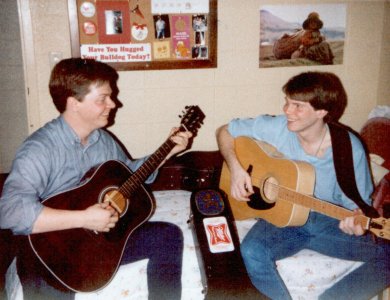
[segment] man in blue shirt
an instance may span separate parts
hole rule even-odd
[[[28,137],[17,152],[11,171],[5,183],[0,203],[0,226],[11,230],[18,235],[25,235],[77,228],[81,228],[95,232],[109,232],[119,220],[118,212],[106,202],[97,203],[83,210],[55,209],[44,205],[41,200],[77,186],[87,171],[109,160],[118,160],[124,163],[134,172],[148,157],[136,160],[131,160],[108,132],[102,129],[107,126],[111,112],[116,106],[115,99],[117,72],[106,64],[97,61],[77,58],[63,59],[53,69],[49,84],[50,93],[60,116],[48,123]],[[149,297],[153,299],[164,297],[171,299],[180,299],[181,290],[182,234],[179,228],[172,224],[157,222],[149,222],[137,229],[131,237],[131,241],[125,248],[122,263],[127,263],[149,257],[148,270]],[[42,274],[46,272],[41,264],[31,260],[31,251],[20,251],[17,261],[25,299],[43,299],[74,298],[74,293],[53,288]],[[176,128],[171,130],[171,140],[176,144],[168,154],[166,159],[186,149],[192,134],[188,132],[179,132],[175,134]],[[147,182],[154,181],[156,172],[148,178]]]
[[[250,119],[236,119],[217,129],[217,139],[220,151],[224,157],[230,172],[230,195],[238,201],[248,201],[250,196],[254,191],[250,176],[240,163],[235,152],[234,141],[236,137],[243,136],[264,141],[273,146],[288,159],[308,162],[314,167],[316,180],[314,190],[315,197],[355,211],[356,216],[362,213],[354,202],[343,193],[337,181],[333,161],[332,142],[327,123],[337,122],[342,115],[347,104],[347,95],[339,78],[332,73],[318,72],[306,72],[293,77],[284,85],[283,90],[285,94],[284,115],[274,117],[265,115]],[[321,295],[321,299],[370,299],[390,284],[390,250],[388,242],[379,238],[377,242],[369,235],[364,235],[365,231],[355,220],[355,216],[339,221],[312,211],[305,225],[298,227],[277,227],[270,223],[261,219],[255,224],[242,242],[241,250],[248,272],[253,283],[258,289],[272,299],[292,299],[276,268],[275,261],[292,255],[304,248],[314,250],[330,256],[348,260],[363,261],[363,265],[348,275]],[[352,144],[354,169],[357,187],[362,198],[367,204],[371,204],[370,197],[373,190],[369,169],[363,146],[357,137],[350,133],[349,136]]]

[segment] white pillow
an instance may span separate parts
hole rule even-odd
[[[371,167],[373,175],[373,178],[375,186],[379,184],[379,183],[382,179],[389,171],[389,170],[382,166],[382,164],[384,161],[384,159],[378,155],[376,154],[371,153],[369,154]]]

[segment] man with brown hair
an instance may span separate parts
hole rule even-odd
[[[254,189],[251,177],[238,160],[234,145],[235,138],[243,136],[266,142],[272,145],[288,159],[307,162],[315,168],[314,196],[330,203],[355,211],[355,215],[340,221],[313,211],[309,215],[307,222],[302,226],[278,227],[260,218],[243,240],[241,250],[249,275],[254,285],[263,293],[272,299],[291,299],[290,294],[277,270],[275,261],[288,257],[305,248],[314,250],[330,256],[348,260],[363,261],[363,265],[349,274],[321,295],[320,299],[369,299],[377,294],[390,284],[390,244],[384,239],[374,240],[357,221],[357,216],[362,214],[354,201],[346,196],[337,181],[333,155],[335,146],[332,142],[328,124],[338,122],[347,104],[347,95],[339,78],[335,74],[324,72],[305,72],[291,78],[282,88],[285,94],[284,115],[275,116],[263,115],[249,119],[234,119],[230,123],[219,128],[217,132],[217,139],[220,150],[225,159],[231,175],[230,192],[235,201],[249,201]],[[354,134],[348,133],[352,147],[353,165],[357,186],[362,199],[367,205],[371,204],[370,196],[373,190],[370,173],[365,151],[359,139]]]
[[[45,206],[43,200],[79,185],[81,180],[89,170],[110,160],[122,161],[131,171],[137,170],[145,161],[147,157],[135,160],[129,158],[124,151],[109,133],[103,129],[109,122],[109,117],[116,106],[115,97],[117,93],[116,82],[118,78],[117,72],[107,64],[93,60],[77,58],[61,60],[52,71],[49,84],[50,94],[60,115],[32,134],[18,150],[0,200],[0,228],[11,229],[15,235],[28,235],[79,228],[85,229],[93,234],[109,232],[115,227],[119,219],[119,212],[107,202],[103,201],[80,210],[60,209]],[[146,222],[131,235],[130,241],[123,250],[122,263],[127,263],[142,259],[148,258],[148,286],[150,299],[181,299],[181,271],[183,240],[181,231],[176,225],[160,222]],[[17,262],[25,299],[65,299],[74,298],[74,293],[64,288],[54,288],[48,282],[55,280],[31,252],[30,246],[26,243],[19,251]],[[176,128],[171,131],[171,139],[175,145],[165,158],[168,158],[186,149],[191,132],[179,132],[172,135]],[[156,171],[147,179],[148,183],[154,180]],[[98,256],[90,259],[100,259]]]

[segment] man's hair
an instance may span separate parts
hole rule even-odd
[[[68,97],[73,97],[80,101],[82,101],[86,94],[88,94],[90,90],[90,86],[93,84],[101,85],[108,82],[111,86],[115,85],[118,78],[118,73],[111,66],[93,59],[70,58],[68,59],[64,59],[55,65],[51,73],[49,84],[49,90],[54,103],[58,111],[62,114],[65,110]]]
[[[308,102],[312,105],[315,110],[323,109],[329,113],[324,118],[324,122],[328,123],[333,122],[337,122],[342,116],[347,105],[347,95],[343,86],[339,78],[335,74],[327,72],[305,72],[293,77],[284,85],[282,89],[286,96],[294,100]]]

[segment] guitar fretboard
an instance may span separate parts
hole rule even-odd
[[[331,203],[315,198],[311,196],[302,194],[295,191],[286,187],[280,186],[276,184],[272,183],[266,183],[266,187],[271,189],[273,194],[277,194],[277,198],[287,201],[306,207],[310,208],[315,211],[326,215],[339,220],[342,220],[347,217],[353,216],[353,212],[349,210]],[[359,216],[359,221],[363,228],[368,228],[370,220],[368,217],[363,216]]]
[[[130,197],[131,194],[138,189],[141,184],[152,174],[166,157],[176,144],[169,139],[159,147],[145,162],[141,167],[137,169],[135,173],[123,184],[119,190],[121,193],[127,197]]]
[[[194,135],[199,127],[203,122],[205,115],[198,106],[186,106],[183,112],[184,114],[181,118],[180,128],[175,132],[142,164],[122,185],[118,190],[120,194],[126,198],[130,198],[130,197],[145,181],[158,167],[164,160],[170,152],[176,145],[170,138],[179,132],[189,131]]]

